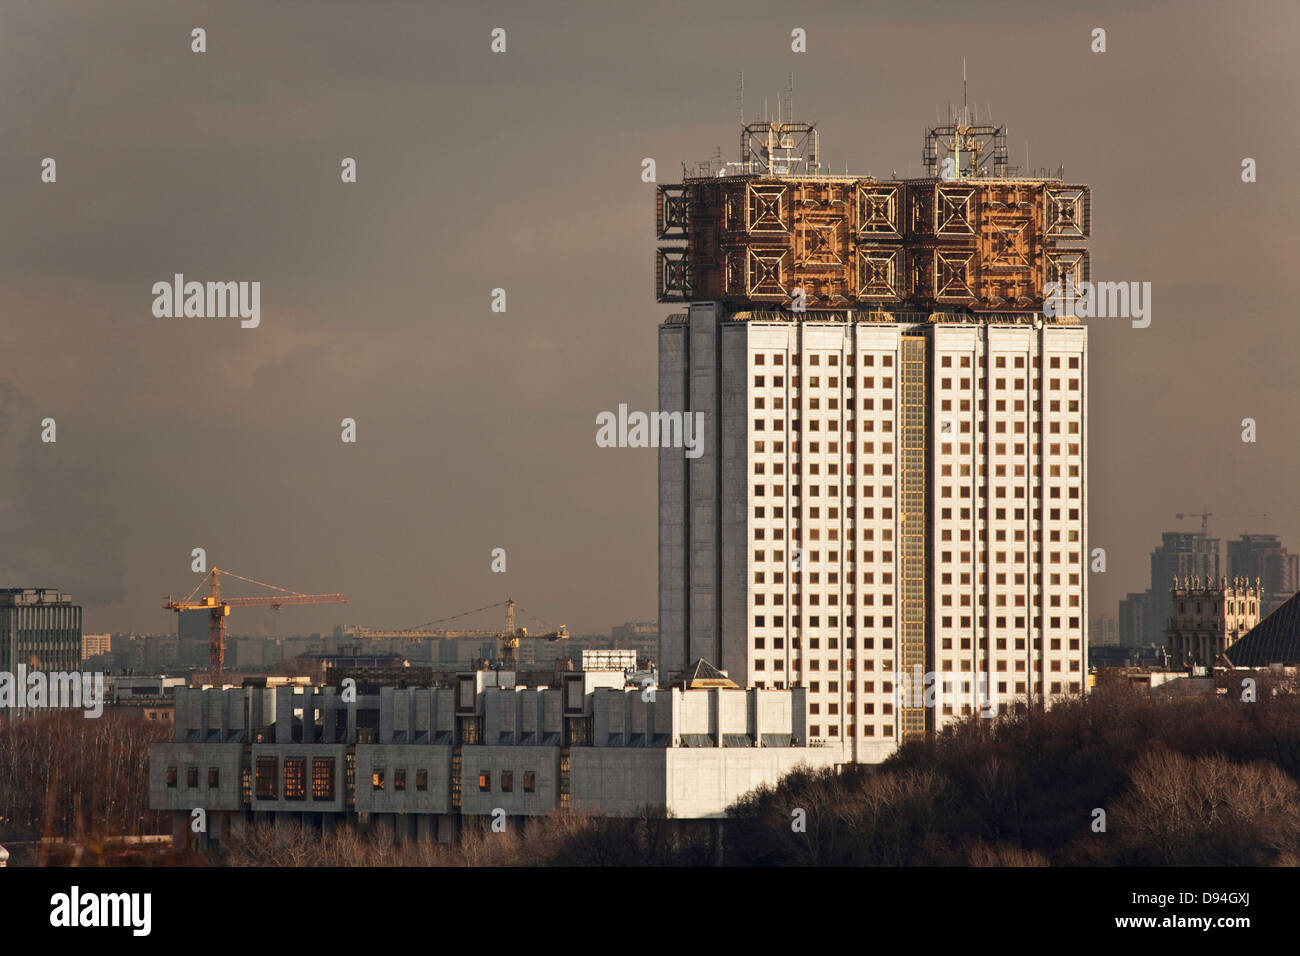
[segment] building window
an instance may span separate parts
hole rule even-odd
[[[372,773],[372,791],[383,791],[385,788],[385,772],[382,768]]]
[[[534,793],[536,790],[536,771],[525,771],[523,775],[523,791],[526,793]]]
[[[285,759],[284,766],[284,799],[288,800],[301,801],[306,799],[306,758],[300,757],[290,757]]]
[[[166,773],[166,784],[168,788],[173,789],[177,788],[178,770],[176,767],[168,767]]]
[[[406,791],[406,769],[399,769],[394,771],[394,791]]]
[[[507,793],[513,792],[513,771],[502,771],[501,776],[501,791]]]
[[[257,800],[277,800],[278,762],[278,758],[272,757],[261,757],[256,761],[255,774],[255,785]]]
[[[481,772],[478,778],[479,792],[491,792],[491,781],[490,772]]]
[[[214,789],[219,787],[219,781],[220,777],[218,768],[213,767],[208,769],[208,787]]]
[[[417,770],[416,777],[416,790],[422,792],[428,790],[428,770]]]
[[[189,767],[187,770],[187,788],[197,788],[199,775],[197,767]]]
[[[314,800],[329,801],[334,799],[335,757],[318,757],[313,759],[312,778],[312,794]]]

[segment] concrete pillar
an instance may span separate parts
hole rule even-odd
[[[183,810],[173,810],[172,815],[172,838],[174,848],[179,851],[187,847],[190,833],[188,812]]]

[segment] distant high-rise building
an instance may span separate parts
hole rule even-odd
[[[197,652],[197,642],[191,642],[191,653],[188,660],[183,652],[182,642],[177,638],[170,635],[134,635],[130,640],[125,655],[126,666],[139,675],[160,675],[187,663],[194,663]]]
[[[1268,615],[1300,590],[1300,555],[1290,553],[1282,546],[1279,536],[1270,534],[1243,534],[1239,539],[1227,541],[1227,573],[1229,577],[1242,577],[1251,580],[1260,579],[1264,604],[1261,617]]]
[[[1149,643],[1146,622],[1150,600],[1150,591],[1132,592],[1119,602],[1118,621],[1119,644],[1126,647],[1138,647]]]
[[[1089,633],[1089,645],[1093,648],[1105,646],[1119,646],[1118,620],[1104,615],[1090,620]]]
[[[1201,532],[1163,532],[1161,544],[1150,555],[1151,583],[1147,605],[1144,616],[1145,643],[1162,643],[1171,617],[1171,598],[1170,583],[1173,578],[1218,581],[1220,577],[1220,539]]]
[[[658,655],[659,627],[657,622],[629,622],[612,628],[610,638],[611,642],[610,647],[617,649],[631,649],[635,651],[639,662],[656,662]]]
[[[73,603],[70,596],[55,589],[31,588],[0,589],[0,671],[13,673],[19,665],[45,672],[72,672],[79,670],[82,657],[82,607]]]
[[[94,657],[111,653],[111,634],[88,634],[82,636],[82,661]]]
[[[660,668],[667,675],[706,659],[744,687],[807,688],[809,738],[849,745],[851,760],[874,760],[964,714],[979,687],[999,706],[1044,702],[1083,691],[1087,628],[1087,330],[1072,317],[1041,314],[1044,283],[1083,278],[1087,253],[1064,242],[1088,236],[1088,188],[1008,176],[994,140],[972,151],[973,126],[960,123],[927,139],[927,164],[938,145],[957,143],[956,162],[942,178],[889,182],[817,173],[815,131],[804,124],[763,124],[745,129],[750,154],[741,162],[659,190],[659,237],[687,240],[686,247],[660,249],[659,298],[690,304],[661,325],[659,343],[660,434],[696,414],[704,432],[692,453],[659,444]],[[913,673],[935,682],[935,707],[907,693]]]

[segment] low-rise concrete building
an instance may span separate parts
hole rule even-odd
[[[207,832],[200,842],[221,844],[250,821],[291,819],[329,830],[341,820],[389,828],[401,839],[452,839],[466,816],[530,817],[566,808],[613,816],[633,816],[645,811],[686,819],[717,819],[740,795],[801,765],[832,766],[846,761],[842,746],[808,746],[804,690],[741,689],[735,686],[627,688],[622,672],[579,671],[560,673],[555,686],[516,687],[512,671],[478,671],[459,675],[448,687],[380,688],[378,693],[358,693],[355,685],[176,689],[174,741],[151,748],[150,807],[173,812],[175,839],[188,838],[192,809],[206,810]]]
[[[107,678],[106,706],[120,708],[131,708],[144,719],[168,721],[173,720],[174,692],[188,683],[185,677],[113,675]]]

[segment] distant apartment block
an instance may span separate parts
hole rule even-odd
[[[610,646],[615,649],[631,649],[635,651],[639,662],[657,663],[658,654],[659,628],[658,622],[629,622],[612,628],[610,638]]]
[[[1227,541],[1227,573],[1229,577],[1242,577],[1251,580],[1260,579],[1263,593],[1263,610],[1260,617],[1268,616],[1300,590],[1300,555],[1290,553],[1283,547],[1279,536],[1270,534],[1244,534],[1239,539]]]
[[[85,634],[82,639],[82,661],[98,656],[110,654],[112,649],[111,634]]]
[[[1095,648],[1109,646],[1116,646],[1120,645],[1118,622],[1116,618],[1103,615],[1090,621],[1089,630],[1089,641],[1090,647]]]
[[[0,588],[0,671],[14,672],[18,665],[46,672],[71,672],[79,670],[83,658],[82,635],[82,607],[73,603],[70,596],[56,589],[32,588]]]
[[[1118,625],[1119,641],[1121,645],[1131,648],[1143,646],[1148,643],[1148,633],[1146,627],[1146,620],[1150,603],[1150,591],[1131,592],[1119,602],[1118,615]]]

